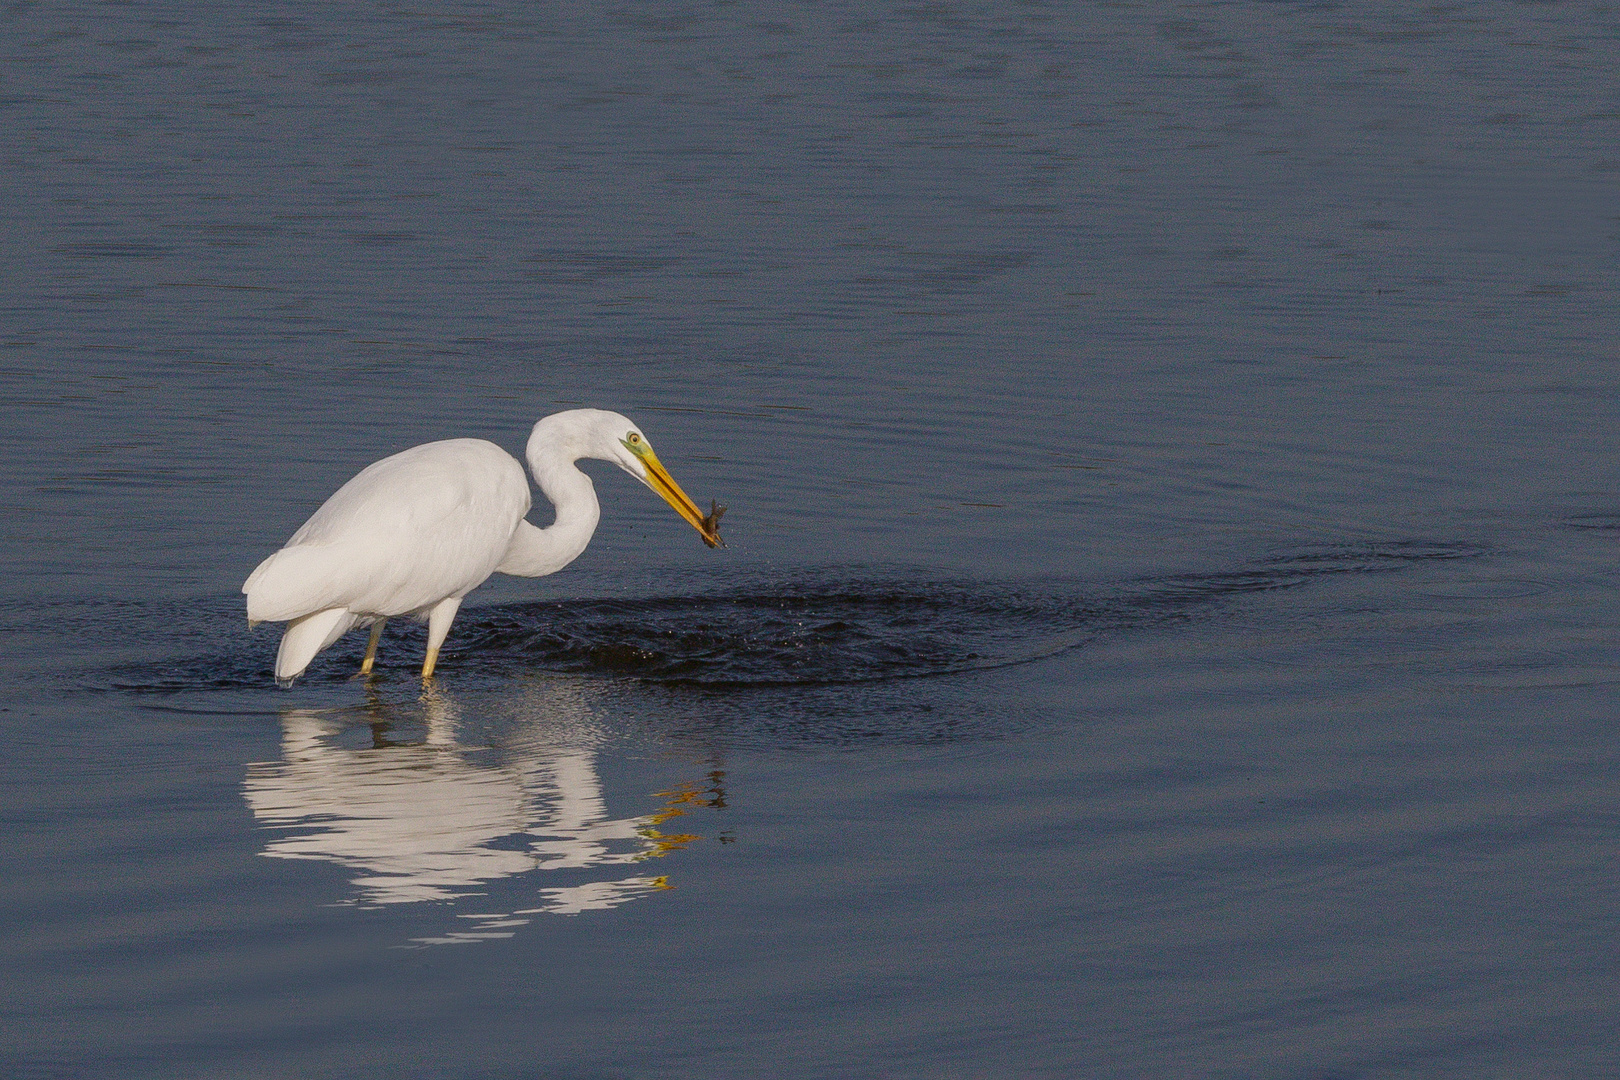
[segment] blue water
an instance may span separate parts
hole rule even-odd
[[[1603,4],[630,5],[626,7],[18,4],[1,13],[0,497],[0,1068],[15,1077],[815,1077],[1606,1078],[1619,1074],[1615,605],[1620,534],[1616,289],[1620,18]],[[384,454],[439,437],[487,437],[517,453],[538,416],[582,404],[626,412],[695,499],[729,506],[719,552],[615,468],[590,465],[605,512],[587,554],[550,579],[496,578],[470,597],[424,693],[421,628],[391,622],[374,680],[355,679],[364,636],[334,645],[290,691],[272,680],[275,630],[246,628],[239,585],[343,481]]]

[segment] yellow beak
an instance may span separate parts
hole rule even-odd
[[[725,509],[716,505],[707,516],[699,509],[664,467],[649,447],[644,444],[638,455],[647,472],[646,483],[671,505],[682,517],[699,530],[706,545],[710,547],[725,546],[717,528],[719,518]]]

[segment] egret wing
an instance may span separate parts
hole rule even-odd
[[[293,536],[287,546],[262,562],[244,585],[250,620],[283,621],[338,606],[365,615],[395,615],[419,611],[447,597],[464,595],[488,577],[505,553],[512,534],[529,507],[528,482],[519,463],[496,445],[480,440],[453,440],[415,447],[369,466],[332,495]]]

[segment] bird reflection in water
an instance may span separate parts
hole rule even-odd
[[[607,909],[672,887],[665,876],[621,872],[681,850],[700,837],[670,828],[670,823],[698,807],[725,807],[720,770],[657,794],[664,804],[653,812],[629,818],[609,817],[597,768],[597,733],[577,689],[560,686],[540,690],[542,701],[527,703],[524,713],[540,718],[519,728],[522,738],[501,753],[458,743],[459,709],[443,692],[431,691],[420,698],[426,737],[406,743],[391,735],[408,713],[373,696],[362,712],[371,729],[370,746],[353,746],[355,712],[288,709],[282,713],[282,761],[249,764],[243,794],[259,824],[285,833],[265,844],[265,857],[333,861],[356,871],[357,903],[370,906],[449,900],[479,894],[488,881],[553,870],[571,883],[538,889],[542,903],[515,911],[467,916],[469,927],[442,937],[414,939],[421,944],[460,943],[508,936],[530,916]]]

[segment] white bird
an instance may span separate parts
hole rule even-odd
[[[243,585],[250,627],[266,621],[287,623],[275,663],[275,677],[284,684],[301,675],[316,655],[356,625],[372,627],[361,673],[370,673],[386,618],[405,614],[427,619],[428,637],[422,677],[428,679],[463,597],[495,572],[536,578],[559,570],[585,551],[601,513],[591,479],[574,464],[586,457],[613,462],[661,496],[714,547],[723,544],[716,528],[723,506],[704,515],[663,467],[640,429],[622,414],[585,408],[553,414],[535,424],[525,452],[536,483],[555,507],[556,521],[544,530],[524,520],[532,501],[521,463],[499,446],[479,439],[454,439],[415,446],[370,465],[337,490],[280,549],[260,563]]]

